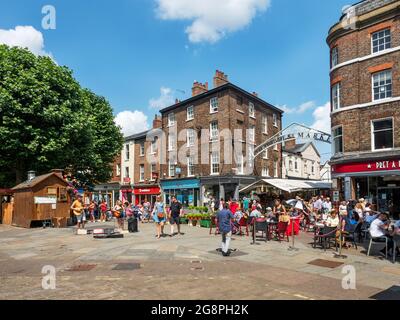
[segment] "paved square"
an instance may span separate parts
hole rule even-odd
[[[159,240],[155,238],[155,226],[151,224],[141,224],[139,234],[125,234],[124,239],[94,239],[92,235],[74,235],[74,229],[22,229],[0,225],[0,299],[158,299],[162,297],[166,299],[289,299],[304,300],[327,299],[351,299],[392,298],[398,295],[400,265],[392,263],[376,256],[365,257],[365,244],[357,251],[353,249],[344,251],[348,259],[336,261],[333,250],[311,249],[312,235],[303,233],[296,241],[297,252],[287,250],[290,244],[286,242],[262,242],[258,245],[252,245],[249,237],[234,236],[231,247],[239,250],[229,258],[224,257],[216,252],[221,240],[219,236],[209,235],[209,229],[182,226],[185,236],[165,237]],[[349,265],[354,267],[356,274],[356,290],[346,290],[342,289],[343,267]],[[43,266],[54,266],[56,273],[56,288],[52,290],[43,290],[42,285],[43,276],[42,271]],[[342,267],[336,264],[334,268],[309,264],[318,259],[342,263]]]

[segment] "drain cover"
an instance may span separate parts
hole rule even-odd
[[[321,259],[317,259],[308,263],[308,264],[321,267],[329,268],[333,269],[338,267],[344,265],[344,263],[333,261]]]
[[[97,265],[93,265],[85,264],[86,265],[81,265],[73,266],[65,271],[69,271],[76,272],[83,271],[89,271],[95,268],[96,266]]]
[[[200,264],[203,262],[198,260],[194,260],[190,262],[193,264]]]
[[[111,270],[119,270],[123,271],[124,270],[135,270],[140,269],[141,266],[140,263],[120,263],[122,264],[118,264]]]
[[[192,271],[204,271],[205,270],[204,267],[193,267],[189,269]]]

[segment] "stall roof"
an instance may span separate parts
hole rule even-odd
[[[262,179],[240,190],[240,192],[245,192],[253,189],[259,185],[263,184],[267,184],[277,188],[283,191],[289,192],[289,193],[301,191],[305,190],[322,189],[331,189],[332,185],[331,183],[321,181],[303,180],[278,179],[277,179]]]
[[[24,182],[19,184],[13,188],[11,189],[14,191],[31,188],[35,186],[48,178],[54,175],[55,176],[66,184],[68,183],[62,178],[62,177],[57,174],[53,172],[46,174],[38,176],[37,176],[31,180],[28,180]]]

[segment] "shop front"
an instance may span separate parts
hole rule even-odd
[[[111,207],[115,205],[116,201],[120,200],[120,195],[121,187],[119,183],[108,183],[110,184],[97,185],[94,189],[90,196],[90,199],[96,201],[94,202],[99,202],[106,201],[108,205],[108,207]]]
[[[342,164],[334,164],[332,167],[332,176],[335,180],[342,200],[358,199],[363,198],[375,206],[376,210],[383,212],[388,212],[392,218],[398,220],[400,211],[400,157],[396,158],[380,159],[370,161],[356,162],[350,162]]]
[[[161,192],[160,188],[157,184],[153,186],[138,186],[133,189],[133,191],[135,199],[135,205],[144,204],[142,203],[148,202],[152,204],[152,205],[156,202],[156,198]]]
[[[179,180],[171,180],[161,181],[161,187],[163,191],[164,195],[164,199],[166,204],[170,204],[171,196],[176,196],[178,201],[182,203],[185,207],[192,206],[197,206],[201,205],[200,196],[200,180],[196,179],[183,179]]]

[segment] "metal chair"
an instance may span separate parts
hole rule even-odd
[[[281,242],[285,237],[287,238],[287,242],[289,242],[289,236],[287,234],[287,230],[289,223],[287,222],[278,222],[276,233],[279,242]],[[283,238],[282,236],[283,234]]]
[[[239,222],[239,235],[241,236],[243,235],[242,228],[243,227],[245,227],[246,231],[246,236],[249,236],[249,223],[247,223],[251,220],[249,218],[249,220],[244,217],[242,217]]]
[[[368,251],[367,256],[370,256],[370,252],[372,247],[372,245],[376,244],[380,244],[385,243],[386,245],[385,251],[386,259],[388,258],[388,237],[384,236],[377,238],[372,237],[372,236],[369,232],[370,238],[370,239]]]

